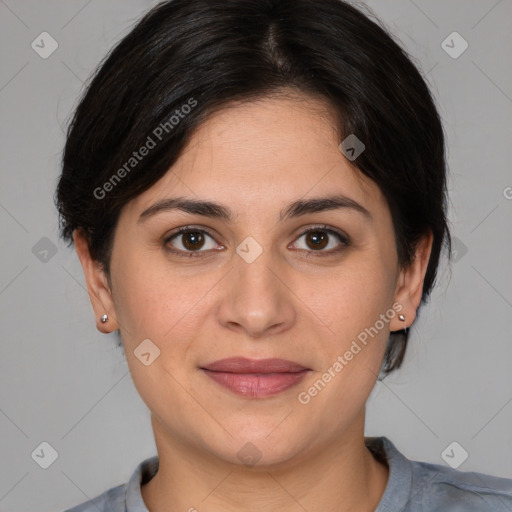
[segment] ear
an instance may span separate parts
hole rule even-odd
[[[108,333],[118,329],[118,325],[115,313],[115,307],[109,283],[105,272],[101,263],[91,257],[88,241],[82,230],[75,229],[73,235],[74,245],[83,268],[88,291],[89,295],[96,319],[96,325],[98,330],[103,333]],[[108,314],[108,322],[102,323],[100,319],[103,314]]]
[[[414,259],[409,266],[400,270],[395,295],[395,301],[401,304],[402,308],[390,323],[391,331],[400,330],[410,326],[414,321],[416,317],[416,313],[421,301],[424,280],[431,252],[433,240],[433,236],[430,231],[419,240],[415,252]],[[405,321],[401,321],[397,316],[402,315],[405,317]]]

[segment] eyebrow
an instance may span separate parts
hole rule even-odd
[[[181,197],[169,198],[158,201],[143,211],[136,222],[139,223],[162,212],[174,210],[179,210],[189,213],[208,217],[223,220],[227,222],[233,222],[234,216],[230,209],[222,204],[206,200],[198,200]],[[341,209],[348,209],[359,213],[371,220],[372,216],[367,209],[355,201],[343,195],[330,195],[332,196],[321,197],[295,201],[280,212],[279,220],[281,221],[313,213]]]

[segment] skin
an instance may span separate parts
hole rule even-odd
[[[407,268],[399,268],[390,210],[378,186],[355,169],[338,148],[339,136],[323,102],[312,98],[290,94],[238,104],[215,113],[195,131],[181,157],[160,181],[123,207],[115,234],[111,262],[110,284],[100,264],[91,258],[84,237],[76,230],[75,246],[82,264],[99,331],[106,333],[120,328],[128,364],[135,386],[149,409],[160,463],[158,474],[140,490],[150,512],[187,510],[222,511],[368,511],[376,509],[388,480],[388,468],[375,459],[364,443],[365,404],[378,376],[390,331],[398,330],[414,322],[433,239],[427,234],[418,245],[414,262]],[[232,393],[204,375],[199,366],[234,355],[260,359],[276,357],[291,360],[311,369],[299,385],[268,398],[248,398]],[[396,316],[307,404],[299,403],[298,394],[310,388],[350,345],[359,333],[373,324],[398,301],[406,324]],[[159,200],[179,196],[220,202],[234,212],[232,222],[177,210],[163,211],[138,223],[139,214]],[[293,201],[335,194],[343,194],[368,210],[370,217],[350,208],[322,211],[280,221],[278,213]],[[322,231],[329,241],[318,249],[304,231],[324,224],[347,235],[351,241],[346,246],[332,233]],[[160,356],[146,367],[133,353],[137,346],[148,337],[160,350]],[[238,255],[235,249],[250,235],[264,250],[251,264]],[[236,453],[250,441],[262,455],[255,466],[244,465]],[[208,229],[203,245],[183,234],[165,242],[181,226]],[[185,257],[172,254],[165,247],[183,251]],[[98,320],[106,312],[110,319],[105,325]],[[199,257],[187,257],[196,246]]]

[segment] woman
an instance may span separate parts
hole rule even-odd
[[[442,124],[427,86],[407,55],[380,26],[341,0],[171,0],[152,9],[112,51],[94,77],[78,107],[69,130],[56,198],[63,237],[74,244],[82,264],[99,331],[119,334],[135,386],[149,408],[158,456],[141,462],[126,485],[116,487],[71,511],[280,510],[412,511],[417,510],[512,510],[512,481],[407,460],[387,438],[364,438],[365,403],[378,377],[399,368],[405,354],[409,329],[432,289],[441,252],[451,244],[446,217],[446,166]]]

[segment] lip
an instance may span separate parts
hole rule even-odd
[[[298,384],[310,370],[297,363],[282,359],[267,359],[257,360],[238,357],[234,357],[216,361],[200,368],[204,373],[220,385],[239,395],[252,398],[262,398],[274,395],[284,391]]]
[[[208,364],[201,368],[204,369],[221,372],[226,372],[243,374],[254,373],[262,374],[275,373],[293,373],[309,369],[299,364],[288,360],[274,358],[272,359],[252,359],[241,357],[233,357],[216,361]]]

